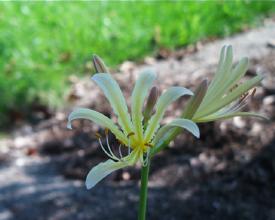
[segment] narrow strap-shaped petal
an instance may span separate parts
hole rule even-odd
[[[126,135],[133,131],[133,129],[129,113],[128,112],[128,108],[124,97],[119,86],[115,80],[114,80],[110,74],[106,73],[98,73],[100,74],[95,74],[92,78],[103,91],[106,97],[110,103],[115,113],[118,117],[118,122],[121,127]]]
[[[97,165],[90,170],[86,178],[86,182],[85,182],[87,189],[91,189],[93,187],[100,181],[108,175],[113,172],[119,169],[121,169],[125,167],[130,166],[137,162],[139,158],[138,157],[138,153],[137,151],[133,151],[127,158],[124,158],[120,161],[116,162],[110,159],[104,162],[102,162]]]
[[[148,70],[142,73],[141,73],[137,81],[136,82],[132,95],[132,109],[131,107],[132,113],[132,120],[134,128],[134,131],[137,135],[138,139],[142,139],[143,137],[143,129],[142,122],[143,118],[142,111],[143,104],[147,94],[152,85],[152,84],[156,77],[156,74],[151,71]]]
[[[233,55],[233,50],[231,45],[227,46],[224,46],[222,49],[219,62],[217,73],[215,75],[209,86],[209,90],[211,94],[212,91],[215,91],[218,86],[224,81],[226,80],[230,73],[231,67],[232,67]]]
[[[210,97],[207,103],[204,103],[207,105],[213,103],[218,99],[224,94],[230,90],[245,74],[248,68],[248,60],[247,58],[243,58],[236,66],[232,71],[230,74],[230,77],[225,81],[219,85],[219,87],[218,92],[217,92]]]
[[[221,69],[222,70],[223,69],[225,57],[225,54],[227,46],[225,44],[222,48],[220,53],[218,66],[217,70],[209,86],[209,90],[211,87],[211,90],[214,85],[214,82],[218,80],[216,79],[219,78],[222,73]]]
[[[225,96],[225,97],[220,100],[217,100],[216,103],[215,103],[207,108],[204,109],[204,111],[198,111],[201,109],[199,109],[193,118],[198,119],[211,114],[229,104],[243,94],[258,84],[263,78],[262,76],[258,75],[242,84],[236,88],[231,92]]]
[[[129,166],[129,164],[123,161],[115,162],[113,160],[109,159],[109,160],[99,163],[98,165],[91,169],[87,176],[86,181],[86,185],[87,189],[91,189],[93,187],[101,180],[111,173],[119,169]]]
[[[243,57],[234,68],[232,71],[230,78],[226,84],[226,89],[231,89],[234,85],[234,84],[238,83],[240,79],[244,76],[248,69],[249,63],[249,61],[247,57]]]
[[[189,90],[183,87],[171,87],[161,95],[156,105],[156,112],[150,120],[149,120],[147,128],[145,132],[145,138],[144,136],[145,142],[150,142],[150,141],[153,137],[155,133],[159,127],[160,120],[161,120],[163,116],[165,111],[169,105],[180,97],[186,95],[193,95],[193,93]]]
[[[175,119],[171,122],[160,128],[156,135],[154,139],[154,143],[156,143],[165,136],[165,135],[171,128],[175,127],[179,127],[185,129],[191,133],[196,137],[199,138],[200,134],[199,128],[198,127],[193,121],[186,119],[180,118],[176,118],[178,119]]]
[[[113,122],[113,121],[101,113],[100,113],[96,111],[84,108],[78,108],[71,113],[68,118],[68,123],[67,127],[71,129],[71,124],[72,120],[79,119],[87,119],[92,121],[101,126],[109,129],[116,137],[119,140],[126,145],[128,145],[128,141],[127,138],[118,128]]]
[[[264,115],[262,115],[258,113],[250,112],[234,112],[236,113],[231,113],[223,115],[218,116],[214,115],[211,115],[197,119],[193,120],[198,123],[214,121],[223,119],[227,119],[232,118],[238,116],[242,117],[246,116],[255,117],[267,120],[270,120]]]

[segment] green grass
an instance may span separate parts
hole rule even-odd
[[[53,2],[37,3],[12,2],[0,3],[0,110],[2,123],[7,112],[12,109],[18,111],[27,111],[29,105],[36,98],[52,106],[62,104],[67,86],[67,79],[69,75],[74,74],[78,75],[92,73],[85,67],[93,53],[100,55],[108,65],[115,66],[125,60],[137,60],[148,54],[152,54],[159,48],[164,47],[174,49],[211,36],[226,36],[239,31],[248,26],[256,26],[263,17],[275,11],[275,3],[271,2],[229,1],[193,2],[131,2]]]

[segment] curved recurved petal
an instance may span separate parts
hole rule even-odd
[[[238,116],[243,117],[247,116],[260,118],[263,119],[268,120],[268,117],[265,116],[258,113],[250,112],[234,112],[236,113],[231,113],[218,116],[214,115],[211,115],[197,119],[195,119],[195,122],[199,123],[206,122],[214,121],[223,119],[227,119]]]
[[[136,151],[133,151],[130,155],[125,158],[123,158],[123,160],[116,162],[110,159],[104,162],[102,162],[97,165],[90,170],[86,178],[86,182],[85,182],[87,189],[91,189],[93,187],[100,181],[108,175],[113,172],[119,169],[121,169],[125,167],[130,166],[137,162],[138,158],[137,156],[138,156]]]
[[[100,113],[96,111],[84,108],[78,108],[71,113],[68,118],[68,122],[67,127],[71,129],[71,124],[72,120],[79,119],[87,119],[92,121],[101,126],[109,129],[116,137],[118,139],[126,145],[128,144],[128,142],[127,138],[118,128],[113,122],[113,121],[101,113]]]
[[[150,142],[159,126],[160,121],[162,118],[166,109],[172,102],[176,100],[180,97],[186,95],[193,95],[192,91],[189,90],[183,87],[171,87],[161,95],[156,105],[156,112],[149,121],[148,124],[147,128],[145,132],[145,142]]]
[[[199,138],[200,134],[200,132],[198,127],[193,121],[186,119],[179,118],[175,119],[171,122],[164,126],[160,128],[156,135],[154,139],[154,142],[157,143],[160,139],[164,137],[167,132],[172,128],[175,127],[179,127],[187,130],[191,133],[196,137]]]
[[[110,74],[106,73],[97,73],[99,74],[95,74],[92,78],[103,91],[106,97],[109,101],[115,113],[118,117],[118,122],[121,127],[126,135],[133,131],[132,125],[129,113],[128,112],[128,108],[124,97],[119,86],[115,80],[114,80]]]
[[[132,109],[131,107],[132,113],[132,120],[134,128],[134,131],[137,135],[139,139],[143,139],[143,129],[142,122],[143,118],[142,111],[143,104],[147,94],[152,85],[152,84],[156,77],[156,74],[151,71],[146,71],[142,73],[141,73],[137,81],[136,82],[132,95]]]

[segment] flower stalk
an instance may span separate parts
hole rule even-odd
[[[141,172],[141,183],[139,199],[139,207],[138,216],[138,220],[145,220],[146,218],[147,203],[148,185],[148,180],[150,168],[150,163],[151,161],[150,156],[146,165],[142,167]]]

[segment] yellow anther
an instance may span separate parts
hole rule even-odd
[[[131,132],[127,135],[127,139],[128,138],[131,136],[135,135],[135,133],[133,132]]]
[[[105,135],[108,136],[109,130],[110,129],[106,128],[105,128],[104,132],[105,130]]]
[[[253,98],[256,92],[256,88],[253,88],[253,89],[251,93],[251,98]]]
[[[96,131],[95,135],[97,139],[100,139],[101,137],[101,135],[97,132]]]
[[[239,100],[240,104],[249,94],[250,93],[245,93],[242,95],[241,96]]]
[[[121,140],[117,139],[115,140],[117,140],[119,144],[123,146],[124,144]]]
[[[153,145],[149,143],[145,143],[144,145],[149,147],[153,147]]]

